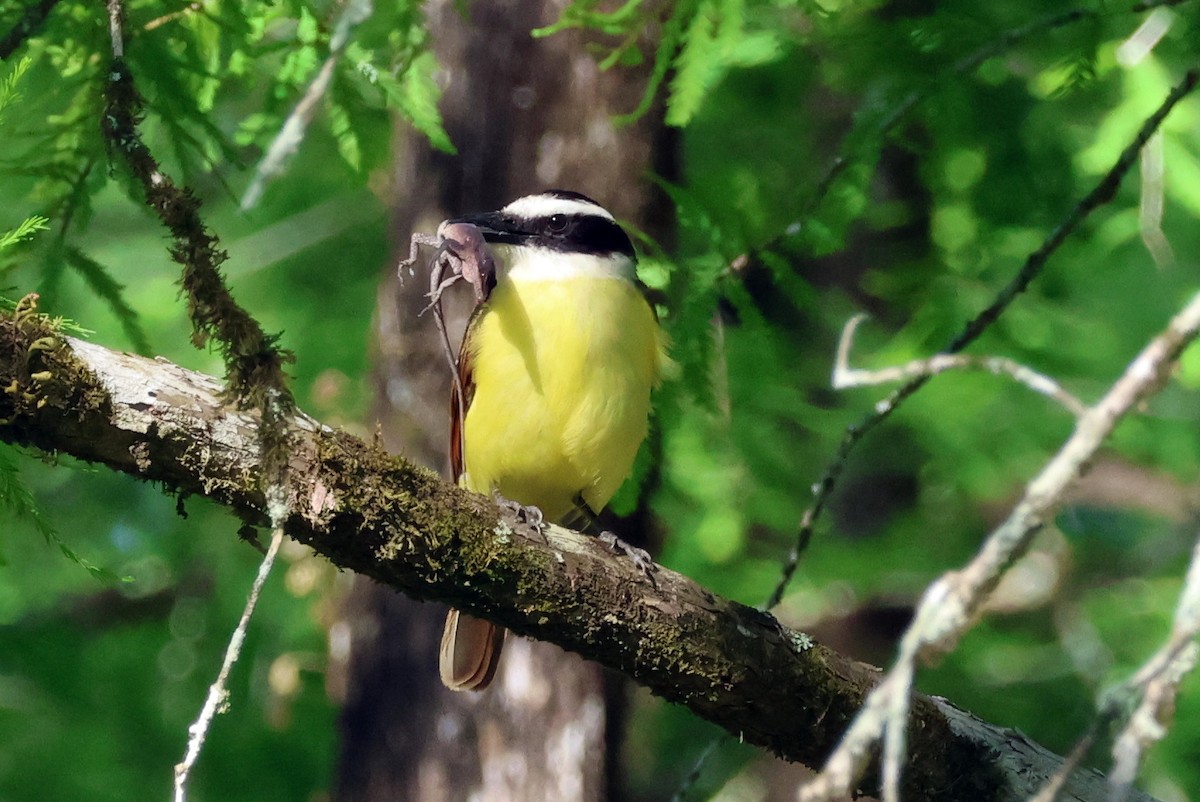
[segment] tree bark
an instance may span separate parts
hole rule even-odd
[[[497,679],[484,695],[453,694],[437,679],[436,656],[445,606],[415,603],[376,583],[358,581],[341,614],[342,631],[351,634],[347,663],[334,669],[338,694],[344,699],[341,756],[336,797],[341,802],[393,799],[599,800],[620,798],[622,785],[617,760],[624,687],[597,667],[552,645],[509,637]],[[670,152],[658,114],[618,131],[611,117],[635,108],[644,88],[643,74],[629,70],[600,71],[576,31],[536,40],[529,32],[558,18],[562,2],[499,0],[471,3],[465,13],[452,1],[427,3],[428,28],[447,82],[440,109],[458,155],[433,151],[424,139],[404,132],[398,137],[394,226],[398,252],[407,256],[409,234],[432,229],[450,214],[495,209],[524,194],[555,186],[590,194],[620,217],[661,235],[667,209],[642,176],[653,167],[669,175],[655,153]],[[374,417],[387,448],[445,473],[447,460],[449,371],[429,316],[418,316],[427,302],[422,276],[399,287],[390,267],[380,289],[377,310]],[[456,344],[465,320],[467,303],[449,304],[448,321]]]
[[[336,563],[419,599],[440,600],[496,621],[521,634],[551,641],[614,669],[748,741],[806,765],[817,765],[836,741],[879,673],[782,626],[770,615],[721,598],[664,567],[648,577],[593,538],[552,526],[545,534],[530,533],[491,500],[446,484],[427,471],[299,413],[292,421],[287,532]],[[45,320],[26,311],[0,315],[0,439],[72,455],[228,505],[247,521],[263,522],[264,501],[259,484],[257,415],[225,406],[220,381],[167,363],[124,354],[62,336]],[[1026,798],[1062,761],[1016,732],[993,727],[940,700],[917,695],[909,724],[910,753],[902,788],[905,800],[1018,800]],[[1106,800],[1108,787],[1096,772],[1075,772],[1060,799]]]

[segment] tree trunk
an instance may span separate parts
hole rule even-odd
[[[616,760],[623,687],[596,666],[553,646],[510,636],[494,686],[481,694],[448,692],[438,680],[436,657],[445,607],[413,602],[360,576],[334,630],[345,663],[331,668],[332,690],[343,698],[342,749],[335,798],[342,802],[377,800],[589,800],[621,798]],[[454,3],[439,0],[426,7],[435,50],[447,76],[441,111],[458,155],[435,152],[415,133],[400,133],[396,168],[394,232],[397,254],[406,254],[410,232],[431,231],[450,214],[496,209],[518,196],[547,188],[573,189],[591,195],[620,217],[661,235],[668,207],[643,178],[648,169],[669,174],[671,145],[656,113],[629,127],[615,129],[610,117],[637,107],[646,76],[628,69],[601,73],[575,31],[535,40],[529,32],[556,19],[563,2],[472,2],[465,18]],[[449,372],[430,318],[421,316],[427,283],[420,275],[399,287],[390,265],[380,289],[377,314],[375,417],[387,447],[444,472],[447,465]],[[452,342],[460,338],[468,303],[446,306]]]

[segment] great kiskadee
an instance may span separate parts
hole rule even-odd
[[[635,455],[647,433],[651,392],[666,365],[665,338],[635,276],[636,256],[630,239],[609,212],[582,194],[557,190],[520,198],[495,212],[466,216],[449,222],[474,224],[491,248],[497,264],[496,287],[470,320],[458,358],[459,385],[464,397],[451,399],[451,464],[457,480],[463,487],[539,509],[548,521],[567,523],[578,514],[602,510],[629,474]],[[455,690],[482,690],[492,681],[501,652],[505,630],[490,622],[450,610],[440,649],[440,673],[445,686]]]

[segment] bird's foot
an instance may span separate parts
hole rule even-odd
[[[544,540],[547,527],[542,509],[532,505],[523,505],[494,492],[493,497],[500,507],[511,512],[516,519],[518,523],[525,526],[529,534],[538,536]]]
[[[657,588],[655,577],[657,565],[646,550],[631,545],[617,537],[615,533],[605,530],[597,536],[600,541],[609,547],[612,551],[625,554],[633,563],[636,568],[649,579],[652,585]]]

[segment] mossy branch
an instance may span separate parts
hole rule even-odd
[[[746,740],[792,760],[817,765],[832,748],[878,676],[877,669],[846,658],[781,625],[773,616],[719,597],[685,577],[661,567],[651,580],[594,538],[555,527],[544,536],[526,534],[508,512],[376,447],[296,412],[289,424],[294,436],[287,482],[287,533],[333,561],[419,599],[443,601],[498,622],[520,634],[552,642],[612,668]],[[259,480],[260,413],[226,405],[220,381],[170,364],[118,352],[64,336],[27,305],[0,314],[0,440],[66,453],[224,504],[249,523],[265,523],[265,497]],[[992,727],[941,700],[917,696],[913,708],[911,757],[905,775],[906,800],[1020,800],[1062,761],[1014,732]],[[1071,781],[1075,798],[1101,800],[1107,789],[1098,774],[1076,773]]]
[[[185,800],[188,778],[222,698],[230,668],[237,659],[248,622],[284,535],[284,523],[290,515],[291,500],[287,493],[292,441],[289,424],[295,412],[295,403],[282,366],[293,359],[231,295],[218,268],[227,257],[200,215],[200,200],[190,188],[177,186],[163,171],[138,132],[145,105],[123,56],[125,11],[122,0],[107,0],[113,56],[107,74],[101,128],[111,155],[122,159],[144,193],[144,199],[173,237],[172,258],[182,266],[181,281],[193,327],[193,343],[202,348],[214,335],[225,362],[229,396],[241,406],[256,408],[260,417],[256,440],[260,456],[257,473],[273,537],[239,623],[231,638],[221,669],[197,721],[189,729],[188,750],[175,771],[175,800]]]
[[[189,188],[177,186],[163,170],[138,133],[144,105],[133,76],[124,60],[118,57],[112,60],[106,81],[102,128],[112,158],[122,161],[140,187],[145,200],[175,241],[169,253],[182,266],[181,281],[193,327],[193,344],[204,348],[213,338],[225,361],[230,395],[248,405],[261,408],[269,390],[282,392],[291,406],[282,366],[292,360],[291,354],[279,348],[276,336],[266,334],[258,322],[233,299],[218,269],[228,257],[200,215],[201,201]]]

